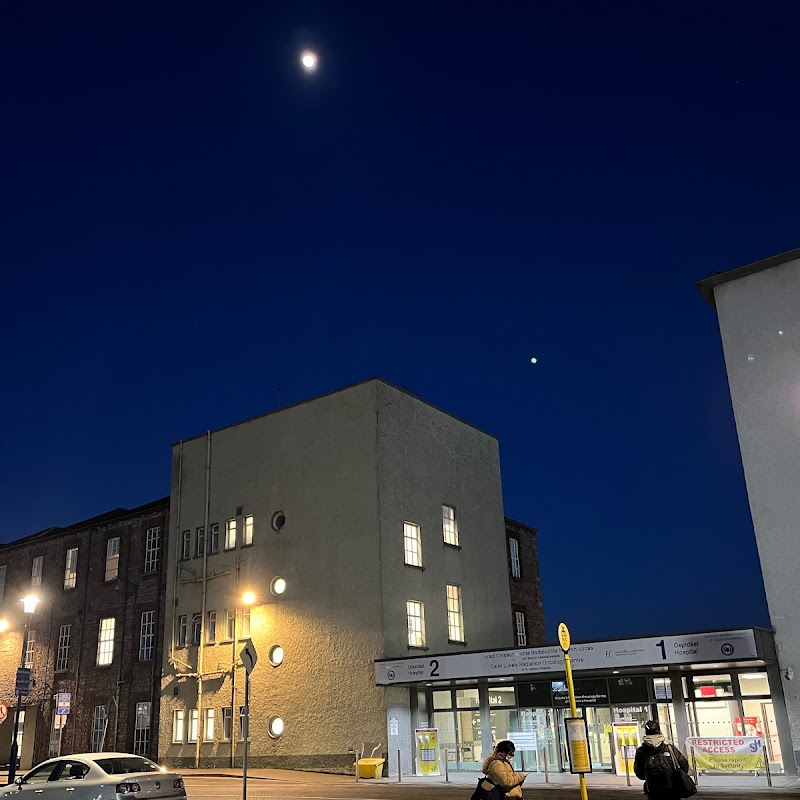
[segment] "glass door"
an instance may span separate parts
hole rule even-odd
[[[611,771],[612,767],[611,748],[609,734],[612,734],[611,711],[606,707],[589,707],[584,710],[587,722],[590,752],[593,770],[602,771]]]
[[[546,760],[548,772],[556,772],[560,770],[558,751],[557,726],[554,719],[555,714],[552,708],[527,708],[519,710],[520,724],[520,730],[524,732],[530,731],[536,734],[537,750],[528,750],[517,746],[517,754],[521,756],[521,763],[520,770],[526,772],[544,772]]]

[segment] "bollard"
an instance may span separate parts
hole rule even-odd
[[[543,748],[544,759],[544,763],[545,783],[549,783],[548,757],[547,748]]]
[[[397,761],[398,779],[398,783],[402,782],[401,759],[401,752],[398,748],[397,753]]]

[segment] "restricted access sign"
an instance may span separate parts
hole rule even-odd
[[[8,706],[4,703],[0,702],[0,723],[6,720],[8,713]]]
[[[686,739],[686,752],[693,754],[698,769],[707,770],[742,771],[765,771],[764,748],[764,740],[759,737],[691,737]]]

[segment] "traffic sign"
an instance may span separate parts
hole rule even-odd
[[[0,702],[0,723],[6,720],[8,713],[8,706],[4,703]]]
[[[67,715],[70,713],[71,699],[71,693],[67,692],[58,693],[57,698],[57,709],[56,713],[59,715]]]
[[[569,651],[571,642],[570,633],[566,624],[562,622],[558,627],[558,637],[562,649],[565,653]]]
[[[16,696],[28,696],[31,694],[32,686],[32,669],[22,667],[18,667],[16,672],[15,693]]]
[[[247,675],[250,675],[256,665],[258,656],[252,641],[248,639],[244,647],[240,653],[240,657],[245,667]]]

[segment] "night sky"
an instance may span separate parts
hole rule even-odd
[[[797,49],[800,3],[538,3],[145,2],[8,0],[0,5],[2,340],[0,539],[5,541],[167,495],[172,442],[378,375],[499,436],[507,515],[538,527],[549,635],[563,617],[581,639],[768,623],[715,314],[695,288],[696,279],[800,245]],[[310,45],[320,53],[319,70],[310,76],[299,67],[299,52]]]

